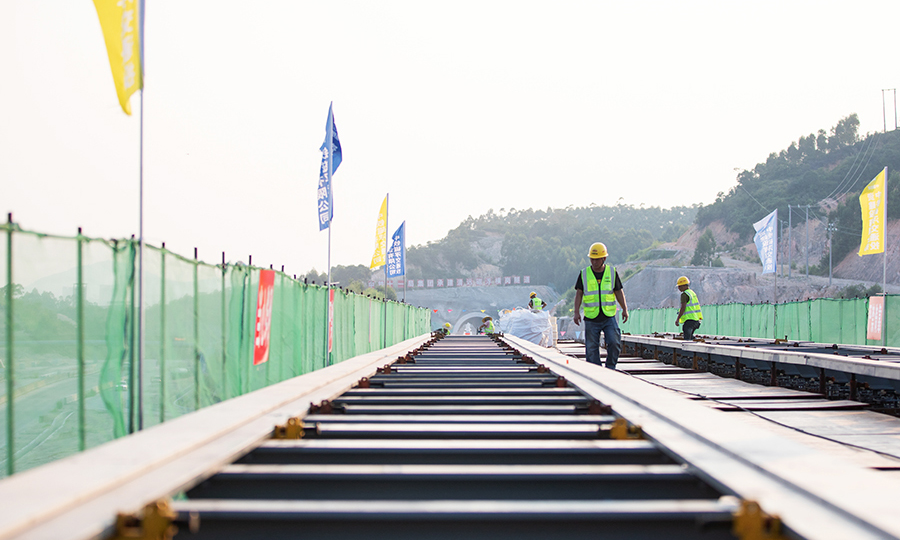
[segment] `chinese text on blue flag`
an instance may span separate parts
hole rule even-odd
[[[333,217],[333,199],[331,182],[334,173],[342,162],[342,151],[333,114],[332,105],[330,105],[326,125],[326,137],[320,149],[322,153],[322,159],[317,194],[317,209],[320,231],[328,228]]]
[[[777,262],[776,258],[777,232],[776,228],[778,219],[776,210],[757,222],[753,225],[756,232],[754,239],[763,268],[762,274],[771,273],[775,273]]]
[[[405,239],[405,220],[393,235],[391,245],[387,255],[388,277],[396,277],[405,275],[405,257],[404,253]]]

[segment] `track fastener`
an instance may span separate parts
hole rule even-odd
[[[287,420],[286,424],[276,426],[273,432],[272,439],[299,439],[304,437],[304,425],[299,417],[292,417]]]
[[[178,516],[171,508],[167,500],[160,500],[147,505],[143,510],[143,517],[133,514],[118,514],[116,520],[116,533],[112,540],[170,540],[177,532],[178,528],[171,523]]]
[[[640,426],[629,424],[624,418],[617,418],[613,423],[610,429],[610,438],[618,440],[633,439],[644,439],[642,429]]]
[[[612,410],[611,406],[604,404],[597,400],[595,400],[588,406],[588,414],[596,416],[601,415],[612,415]]]
[[[762,511],[758,503],[751,500],[741,500],[741,507],[733,514],[733,534],[742,540],[788,540],[781,532],[781,519],[777,516],[771,516]]]

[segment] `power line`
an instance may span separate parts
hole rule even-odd
[[[844,188],[844,183],[849,178],[856,174],[857,166],[857,162],[860,156],[864,156],[868,153],[869,149],[872,145],[872,141],[876,140],[873,134],[872,136],[866,138],[866,144],[861,151],[857,152],[853,159],[853,162],[842,180],[838,184],[825,198],[829,198]]]
[[[750,193],[749,191],[740,184],[738,184],[738,188],[739,187],[753,200],[758,204],[766,211],[770,211],[761,203],[754,197]]]
[[[860,155],[867,153],[870,146],[875,137],[873,136],[867,138],[866,145],[862,150],[856,153],[854,160],[844,177],[830,194],[824,198],[830,198],[841,189],[845,182],[851,175],[855,173],[854,169],[858,160],[859,160]]]
[[[864,165],[858,169],[859,174],[837,198],[839,198],[843,196],[847,193],[854,189],[857,183],[862,176],[863,172],[868,166],[871,160],[874,155],[876,148],[873,148],[871,153],[867,159],[865,165]],[[873,135],[873,142],[875,138]]]

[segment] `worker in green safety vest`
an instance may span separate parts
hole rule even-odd
[[[540,311],[545,308],[547,304],[539,298],[538,299],[535,292],[530,292],[530,300],[528,304],[529,308],[535,311]]]
[[[590,265],[579,274],[575,285],[576,289],[573,322],[579,326],[582,319],[581,308],[584,302],[585,344],[586,361],[602,366],[600,350],[600,333],[604,333],[607,349],[606,368],[615,369],[621,348],[621,332],[616,320],[617,302],[622,309],[622,323],[628,321],[628,311],[620,277],[614,268],[606,263],[608,252],[605,244],[597,242],[591,246],[589,252]]]
[[[681,293],[680,304],[680,309],[677,316],[675,324],[677,326],[683,322],[683,340],[692,342],[694,333],[700,326],[703,318],[702,312],[699,301],[694,291],[689,288],[690,281],[686,276],[682,276],[677,279],[676,286]]]
[[[486,316],[482,319],[483,323],[479,328],[479,331],[487,335],[495,333],[495,329],[492,317]]]

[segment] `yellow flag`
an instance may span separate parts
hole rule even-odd
[[[131,115],[130,96],[142,87],[141,35],[140,37],[141,20],[140,0],[93,0],[98,14],[106,45],[112,73],[120,105],[126,114]]]
[[[887,167],[884,168],[864,189],[859,198],[863,225],[859,252],[860,256],[884,252],[885,236],[885,220],[886,192],[885,188]]]
[[[370,266],[371,270],[386,264],[386,241],[387,219],[387,210],[388,198],[386,196],[381,206],[376,227],[376,245],[374,254]]]

